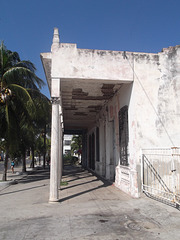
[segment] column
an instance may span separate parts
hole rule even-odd
[[[106,155],[105,157],[106,161],[106,167],[105,165],[106,169],[106,179],[110,179],[110,158],[111,158],[110,154],[112,146],[112,141],[110,129],[110,124],[108,120],[108,119],[107,117],[105,125],[106,137],[105,141]]]
[[[62,165],[63,158],[62,160],[63,156],[62,148],[63,146],[63,138],[62,125],[63,123],[62,108],[60,104],[59,109],[59,160],[58,165],[59,163],[58,170],[58,187],[60,190],[60,184],[62,176],[63,164]]]
[[[51,90],[52,112],[51,133],[51,151],[50,182],[50,192],[49,201],[51,202],[55,202],[59,200],[59,191],[58,189],[60,184],[59,179],[60,154],[59,139],[60,130],[59,121],[60,123],[59,115],[60,97],[60,79],[56,72],[57,67],[56,54],[58,52],[60,45],[59,33],[57,28],[54,28],[53,42],[51,48],[52,55],[51,72]]]
[[[59,98],[54,97],[53,99],[52,97],[52,114],[51,133],[51,156],[50,175],[50,192],[49,201],[51,202],[55,202],[59,200],[58,187],[58,177],[59,171],[58,167],[59,157]]]

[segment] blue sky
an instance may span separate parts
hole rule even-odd
[[[123,51],[144,52],[159,52],[165,47],[180,45],[180,0],[0,0],[1,11],[0,18],[0,38],[9,50],[18,52],[22,60],[29,60],[34,63],[37,69],[36,74],[46,82],[46,81],[40,57],[40,52],[50,52],[54,27],[59,27],[60,41],[66,43],[77,43],[78,48],[82,48]],[[46,85],[41,91],[49,97],[49,91]]]

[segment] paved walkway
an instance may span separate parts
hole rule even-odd
[[[124,239],[127,240],[142,239],[151,240],[155,239],[176,240],[180,240],[180,211],[176,209],[145,197],[138,199],[133,199],[109,183],[98,178],[91,173],[78,167],[69,167],[65,168],[63,179],[64,184],[60,192],[60,201],[56,203],[48,203],[49,183],[49,174],[48,170],[40,170],[29,172],[28,176],[19,176],[18,184],[12,185],[8,187],[0,189],[0,239],[17,240],[33,239],[42,240],[116,240]],[[13,174],[11,178],[16,177]]]

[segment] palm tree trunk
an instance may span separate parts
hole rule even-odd
[[[45,164],[46,158],[45,160],[46,156],[46,125],[45,123],[44,132],[44,146],[43,159],[43,169],[45,169]]]
[[[7,181],[7,173],[8,163],[8,159],[9,155],[8,152],[10,151],[6,150],[6,155],[4,161],[4,167],[2,181]]]
[[[26,151],[24,151],[22,158],[22,172],[26,172]]]
[[[31,148],[32,152],[32,160],[31,167],[34,168],[34,147]]]

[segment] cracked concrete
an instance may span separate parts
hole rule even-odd
[[[1,213],[0,216],[0,239],[27,240],[27,239],[48,240],[116,240],[125,239],[127,240],[138,239],[154,240],[152,239],[176,240],[180,240],[180,212],[176,209],[172,207],[143,196],[139,199],[133,199],[108,182],[101,179],[89,172],[78,167],[66,166],[64,171],[63,180],[67,185],[61,187],[60,196],[60,201],[56,203],[48,203],[49,185],[49,173],[47,169],[31,172],[25,177],[18,180],[18,184],[9,186],[0,190]]]

